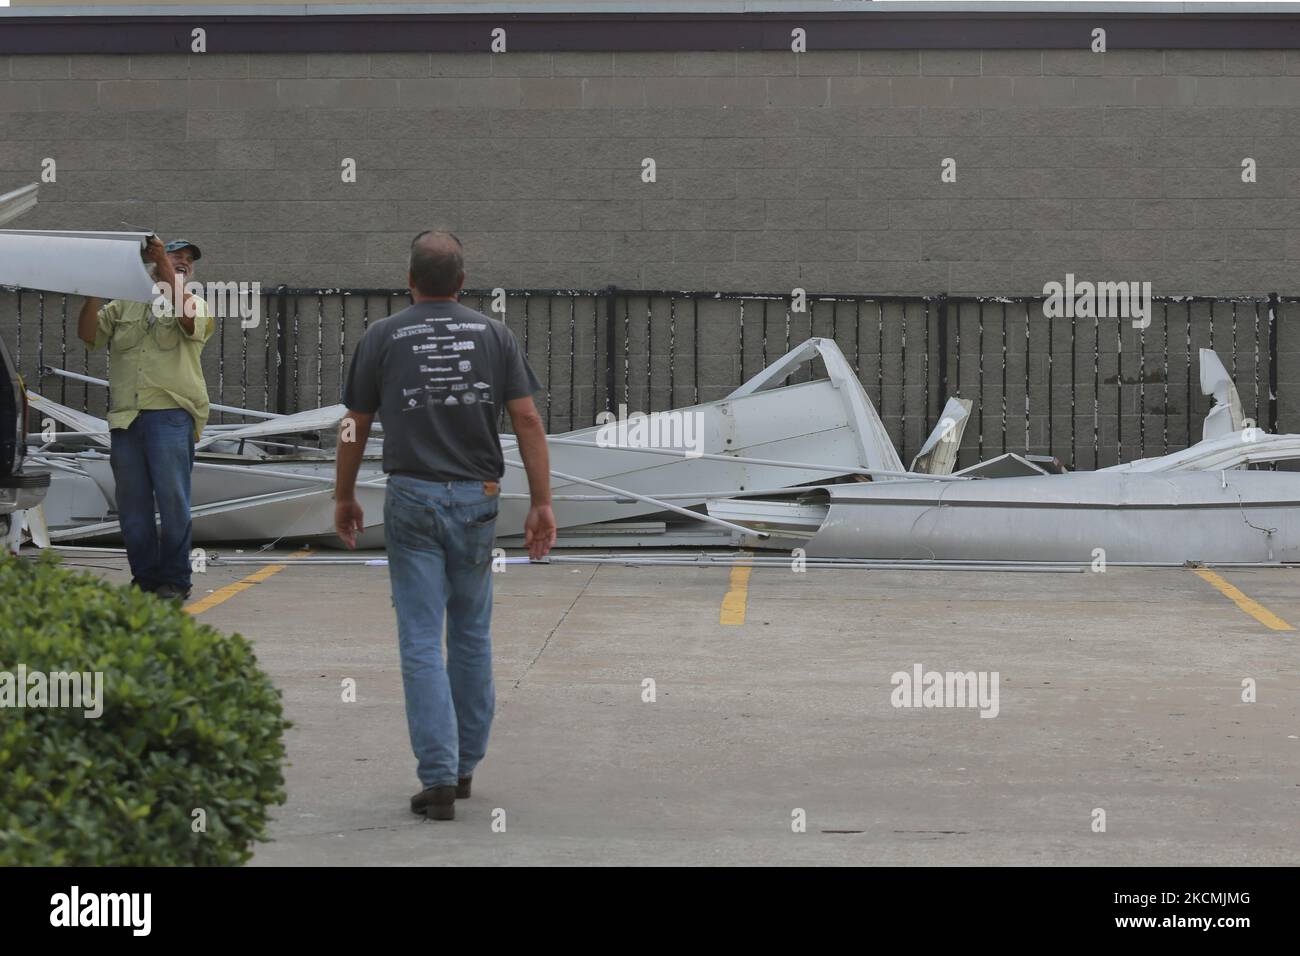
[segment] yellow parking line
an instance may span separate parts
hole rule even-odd
[[[753,570],[752,566],[734,566],[730,573],[729,589],[723,599],[720,612],[720,624],[736,626],[745,624],[749,580]]]
[[[1278,631],[1294,631],[1294,627],[1242,592],[1214,571],[1207,569],[1194,569],[1195,573],[1213,586],[1237,605],[1241,610],[1269,628]]]
[[[221,604],[238,594],[269,578],[285,569],[287,565],[271,564],[238,581],[223,587],[185,607],[184,611],[196,616]],[[296,552],[290,557],[302,557],[311,555],[310,549]]]

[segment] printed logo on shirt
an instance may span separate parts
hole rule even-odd
[[[462,400],[465,405],[474,405],[477,401],[477,396],[472,392],[468,392],[463,396]]]
[[[432,334],[438,330],[427,326],[411,326],[394,331],[390,337],[394,340],[400,339],[415,335],[427,335]]]
[[[458,367],[459,371],[464,372],[472,371],[472,362],[468,360],[460,360],[458,363]]]
[[[446,326],[447,330],[454,332],[469,331],[484,331],[487,327],[485,323],[465,322],[463,323],[448,323]]]
[[[448,395],[444,402],[444,405],[451,406],[460,404],[458,400],[454,394]]]
[[[453,343],[448,347],[454,351],[467,351],[475,349],[475,343],[472,341],[458,341]]]

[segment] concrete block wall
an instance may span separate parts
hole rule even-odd
[[[934,294],[1037,294],[1069,272],[1087,279],[1151,281],[1156,294],[1298,294],[1300,183],[1300,53],[1275,50],[1129,50],[1110,52],[984,49],[809,52],[402,53],[0,56],[0,180],[13,187],[36,179],[46,158],[57,162],[57,181],[43,186],[40,206],[19,223],[26,228],[117,229],[123,221],[202,243],[204,277],[309,286],[400,286],[410,237],[424,227],[452,228],[466,242],[472,286],[603,287]],[[1282,328],[1281,422],[1300,422],[1300,333]],[[704,336],[701,372],[717,389],[740,375],[735,343],[726,336]],[[342,181],[343,160],[356,160],[357,182]],[[945,158],[956,162],[956,182],[940,181]],[[1243,183],[1241,162],[1256,161],[1256,182]],[[656,182],[641,180],[646,158],[656,160]]]

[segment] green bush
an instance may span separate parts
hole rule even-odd
[[[7,556],[0,557],[0,670],[17,676],[19,664],[29,673],[102,672],[102,716],[89,719],[81,708],[0,708],[0,865],[224,865],[248,861],[254,841],[265,840],[269,805],[284,803],[282,706],[279,693],[258,666],[249,643],[239,635],[226,636],[202,624],[171,602],[60,568],[51,556],[34,563]]]

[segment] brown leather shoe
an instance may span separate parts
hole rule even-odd
[[[456,799],[467,799],[471,797],[472,775],[459,778],[456,787]]]
[[[413,813],[424,815],[433,820],[453,820],[454,816],[458,785],[438,785],[426,789],[413,796],[410,801],[410,806]]]

